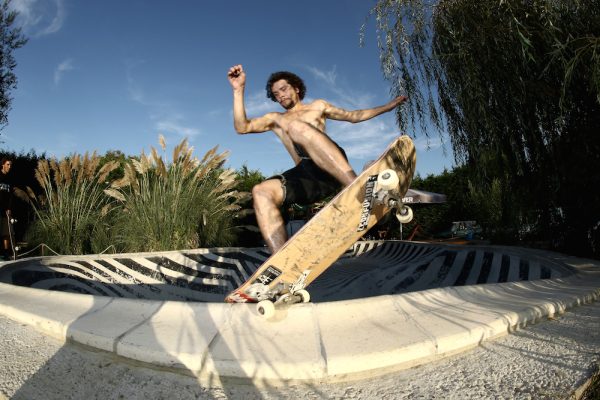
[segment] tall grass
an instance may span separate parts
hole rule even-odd
[[[149,154],[119,162],[112,160],[100,167],[102,159],[95,154],[75,155],[61,159],[39,160],[35,176],[43,191],[37,196],[28,186],[27,191],[28,199],[35,212],[36,218],[28,231],[27,238],[33,244],[44,243],[56,252],[63,254],[75,254],[98,253],[112,246],[114,251],[157,251],[188,248],[231,245],[235,238],[235,216],[243,213],[240,204],[249,197],[249,193],[236,191],[235,171],[222,168],[228,152],[217,153],[217,147],[209,150],[201,160],[193,156],[193,150],[185,139],[173,149],[172,162],[165,162],[154,147]],[[108,183],[109,175],[124,163],[124,176]],[[166,145],[161,135],[159,141],[164,153]]]
[[[58,160],[56,158],[40,160],[35,173],[35,177],[44,192],[38,196],[28,187],[29,199],[37,217],[28,231],[28,240],[34,243],[44,243],[61,254],[82,254],[102,251],[93,245],[98,242],[96,238],[106,235],[106,219],[109,213],[111,199],[104,195],[103,191],[108,185],[106,180],[110,172],[119,166],[117,162],[110,162],[99,168],[100,159],[95,152],[93,154],[75,155]]]
[[[192,156],[193,148],[188,146],[187,140],[184,140],[174,148],[171,163],[166,163],[153,146],[150,155],[142,153],[139,159],[131,159],[126,163],[124,177],[113,182],[104,192],[120,203],[120,211],[115,222],[120,246],[126,251],[154,251],[213,246],[224,246],[231,245],[235,237],[233,229],[235,213],[240,210],[239,202],[249,194],[235,191],[235,171],[222,168],[228,152],[217,154],[217,147],[208,151],[201,160]],[[166,147],[164,139],[161,135],[159,141],[164,153]]]

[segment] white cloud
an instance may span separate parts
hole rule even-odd
[[[154,127],[158,132],[167,136],[175,135],[187,138],[191,141],[196,137],[202,134],[202,131],[185,123],[186,117],[176,106],[176,102],[167,100],[145,89],[144,85],[136,78],[136,69],[145,66],[145,61],[138,59],[127,59],[125,63],[127,85],[127,89],[130,99],[144,107],[148,114],[149,119],[153,121]]]
[[[56,6],[56,13],[50,24],[45,29],[40,32],[40,35],[45,35],[57,32],[61,29],[64,23],[66,16],[66,12],[62,0],[55,0]]]
[[[59,64],[55,69],[54,76],[54,81],[55,85],[58,85],[62,79],[62,78],[65,73],[74,69],[73,63],[73,59],[67,59]]]
[[[394,138],[399,135],[398,129],[390,123],[384,120],[373,119],[357,124],[352,124],[340,122],[332,123],[328,133],[346,152],[348,157],[361,160],[369,160],[377,158]]]
[[[30,36],[37,37],[48,35],[60,31],[62,28],[66,19],[66,9],[64,4],[64,0],[13,0],[11,3],[11,8],[18,12],[18,19],[25,32]]]
[[[37,0],[13,0],[10,4],[12,9],[18,12],[18,17],[22,24],[25,29],[36,25],[42,20],[41,16],[36,11],[36,7]]]
[[[246,110],[248,117],[256,117],[264,115],[265,113],[282,110],[280,106],[276,103],[266,97],[266,92],[262,91],[246,96],[245,100]]]
[[[171,120],[168,119],[157,121],[155,125],[156,129],[161,133],[168,134],[176,134],[180,136],[188,138],[192,138],[201,134],[200,130],[196,128],[185,126],[178,121],[179,117]]]
[[[146,106],[150,105],[146,98],[144,91],[140,85],[139,85],[134,77],[134,70],[139,66],[144,64],[145,62],[142,60],[127,59],[125,62],[125,68],[127,84],[127,90],[129,94],[130,99],[139,104]]]
[[[334,64],[331,71],[324,71],[312,66],[308,66],[307,68],[316,78],[325,82],[328,86],[335,87],[336,85],[337,74],[336,71],[336,67]]]
[[[327,71],[311,66],[304,67],[316,78],[325,84],[325,88],[333,94],[334,98],[327,100],[336,105],[344,108],[357,109],[369,108],[373,106],[374,95],[370,93],[361,93],[354,90],[338,80],[338,75],[336,71],[336,66],[334,65],[331,70]]]

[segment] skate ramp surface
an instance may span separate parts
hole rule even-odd
[[[241,248],[215,248],[183,251],[109,255],[44,257],[16,262],[0,270],[0,282],[35,288],[101,296],[158,300],[221,302],[225,295],[243,283],[270,255],[264,248],[247,249]],[[444,287],[549,279],[570,276],[574,271],[569,267],[518,249],[443,245],[396,241],[359,241],[308,288],[313,302],[348,300],[383,295],[391,295]]]
[[[308,288],[318,301],[276,310],[274,318],[264,319],[258,315],[253,304],[224,304],[222,295],[247,276],[268,255],[261,249],[241,249],[243,259],[230,257],[233,249],[219,249],[105,256],[49,257],[0,264],[0,314],[64,341],[72,341],[155,367],[195,376],[204,385],[218,385],[231,379],[251,381],[255,385],[343,381],[374,376],[426,363],[464,351],[528,325],[557,315],[572,307],[598,300],[600,296],[600,263],[553,253],[504,247],[448,246],[399,242],[360,242]]]

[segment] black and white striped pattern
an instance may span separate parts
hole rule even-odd
[[[269,254],[262,249],[248,249],[228,248],[226,249],[203,249],[154,253],[127,254],[110,256],[72,256],[48,257],[17,262],[0,269],[0,281],[37,288],[105,296],[148,299],[188,301],[222,301],[226,294],[240,285],[262,264]]]
[[[357,243],[353,249],[326,271],[310,288],[311,298],[316,302],[324,301],[345,300],[354,298],[403,293],[433,288],[556,278],[570,275],[574,272],[567,266],[521,252],[512,252],[506,248],[489,248],[470,246],[450,246],[434,244],[389,241],[385,242],[370,241]]]
[[[221,302],[225,295],[243,283],[269,256],[266,249],[220,248],[182,251],[94,256],[45,257],[20,261],[0,267],[0,281],[29,287],[105,296],[163,300]],[[542,258],[510,251],[506,248],[489,248],[465,246],[450,246],[392,241],[360,241],[354,246],[308,288],[314,302],[331,301],[390,294],[395,294],[440,287],[554,278],[573,274],[569,268]]]

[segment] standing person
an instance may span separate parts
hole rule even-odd
[[[235,65],[228,70],[228,78],[233,90],[233,117],[235,130],[240,134],[257,133],[272,131],[277,135],[296,164],[292,169],[264,181],[253,188],[252,193],[257,221],[263,237],[270,250],[274,252],[281,248],[287,239],[283,218],[280,211],[280,206],[294,203],[309,204],[336,193],[355,179],[356,175],[349,163],[343,149],[327,136],[325,129],[326,119],[345,121],[355,123],[367,120],[394,109],[406,100],[406,96],[399,96],[382,106],[361,110],[348,111],[333,105],[320,98],[309,103],[303,103],[306,87],[301,78],[290,72],[284,71],[272,73],[266,84],[267,97],[281,105],[286,110],[282,112],[272,112],[256,118],[247,118],[244,100],[244,93],[246,78],[242,65]]]
[[[12,196],[13,192],[11,175],[9,175],[12,165],[12,160],[6,158],[2,158],[0,166],[0,197],[1,227],[0,229],[2,241],[2,250],[4,259],[7,260],[12,259],[12,248],[10,242],[10,234],[9,227],[12,209]]]

